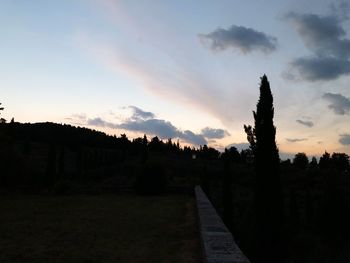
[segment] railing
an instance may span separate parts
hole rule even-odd
[[[199,227],[201,239],[203,259],[205,263],[251,263],[243,253],[235,242],[233,237],[217,213],[215,209],[203,191],[200,186],[196,186],[195,191],[197,207],[198,211]]]

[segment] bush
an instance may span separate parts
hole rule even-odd
[[[167,179],[164,168],[159,164],[153,163],[149,163],[145,164],[137,177],[135,184],[135,188],[136,192],[140,194],[153,195],[161,194],[165,192],[166,191],[167,183]]]

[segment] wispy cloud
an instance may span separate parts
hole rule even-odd
[[[277,38],[268,35],[262,32],[258,31],[254,29],[241,26],[233,25],[227,29],[219,28],[207,34],[200,34],[198,35],[201,41],[206,44],[208,41],[212,50],[219,50],[236,49],[240,50],[243,54],[249,53],[256,50],[261,52],[268,53],[275,51],[277,43]]]
[[[333,5],[333,13],[325,16],[311,13],[302,14],[291,12],[286,15],[287,19],[292,22],[298,34],[299,34],[305,45],[313,54],[312,56],[300,57],[293,60],[290,64],[298,73],[302,79],[309,81],[326,81],[335,79],[341,76],[350,74],[350,39],[346,38],[346,32],[342,24],[342,23],[346,17],[340,12],[338,7],[345,9],[349,5],[341,3],[339,6]]]
[[[294,143],[303,141],[307,141],[309,139],[305,138],[286,138],[286,142],[287,141],[291,143]]]
[[[134,119],[151,119],[155,117],[155,114],[151,112],[144,111],[139,108],[135,106],[129,106],[129,108],[133,110],[133,114],[131,118]]]
[[[146,120],[127,120],[124,122],[118,125],[119,128],[126,130],[140,132],[157,135],[161,138],[171,138],[178,137],[179,133],[177,128],[168,121],[163,120],[159,119],[150,119]]]
[[[299,75],[305,80],[312,81],[328,80],[332,80],[344,75],[350,74],[350,61],[342,59],[331,57],[302,57],[298,58],[291,62],[291,66],[297,70]]]
[[[342,26],[340,21],[337,16],[333,15],[324,16],[310,13],[306,14],[298,14],[291,12],[286,17],[292,21],[298,33],[301,37],[305,45],[313,52],[320,55],[328,55],[338,57],[348,58],[350,55],[350,40],[345,38],[346,32]]]
[[[350,99],[340,94],[336,93],[325,93],[323,96],[323,98],[329,102],[328,108],[332,110],[335,114],[340,115],[344,115],[349,113],[350,111]]]
[[[233,143],[228,145],[224,148],[230,149],[228,148],[234,147],[239,151],[243,150],[248,149],[250,148],[250,144],[248,143]]]
[[[111,122],[109,122],[99,117],[95,117],[97,118],[88,119],[86,123],[88,125],[98,127],[103,127],[114,129],[118,128],[118,125]]]
[[[340,134],[339,143],[346,146],[350,145],[350,134]]]
[[[203,145],[208,143],[208,142],[204,135],[200,133],[196,133],[189,130],[181,130],[176,127],[170,122],[162,119],[158,119],[154,118],[155,114],[154,113],[145,111],[135,106],[126,107],[132,110],[131,116],[125,119],[121,123],[116,123],[112,122],[100,117],[91,118],[87,118],[85,114],[85,119],[80,119],[80,116],[76,115],[72,115],[72,117],[69,117],[69,121],[72,122],[78,118],[82,121],[81,125],[94,126],[94,127],[114,129],[143,133],[160,137],[162,139],[174,138],[178,138],[185,142],[195,145]],[[211,129],[214,131],[220,131],[220,129]]]
[[[227,136],[230,136],[229,132],[226,131],[222,129],[217,129],[208,127],[201,129],[201,133],[205,138],[212,139],[221,139]]]
[[[76,36],[76,42],[80,49],[84,51],[109,69],[119,74],[121,73],[132,78],[135,81],[139,82],[141,87],[151,94],[169,102],[194,108],[214,116],[226,124],[232,124],[232,120],[239,118],[241,114],[235,114],[239,109],[241,100],[233,104],[231,98],[235,98],[232,89],[227,89],[217,86],[217,80],[213,75],[207,74],[203,74],[195,68],[188,61],[184,62],[171,57],[159,50],[154,51],[151,47],[141,46],[150,53],[157,52],[157,60],[155,61],[141,53],[134,48],[126,49],[117,43],[111,44],[101,41],[86,33],[81,33]]]
[[[64,118],[64,120],[69,122],[71,124],[80,126],[85,124],[87,120],[87,118],[86,114],[82,113],[78,113],[80,114],[73,114],[68,117]]]
[[[313,127],[314,125],[315,124],[311,121],[307,121],[298,119],[297,121],[296,119],[296,122],[304,126],[309,127]]]

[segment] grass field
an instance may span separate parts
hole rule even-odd
[[[76,263],[109,262],[200,262],[200,252],[199,237],[196,224],[194,199],[187,196],[174,195],[168,196],[147,197],[128,195],[72,196],[22,196],[2,196],[0,203],[0,262],[72,262]]]

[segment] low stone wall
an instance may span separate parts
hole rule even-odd
[[[195,191],[198,214],[202,248],[203,259],[205,263],[251,263],[242,252],[235,242],[233,236],[226,227],[213,206],[203,191],[200,186],[196,186]]]

